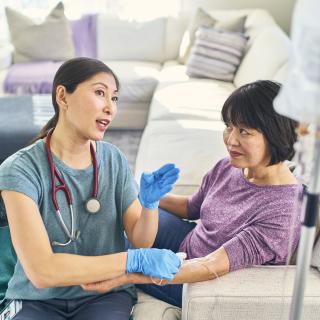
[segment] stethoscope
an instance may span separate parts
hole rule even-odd
[[[65,181],[55,166],[53,160],[50,146],[50,142],[53,130],[53,129],[48,132],[46,139],[45,148],[46,146],[47,156],[51,174],[52,192],[52,199],[56,212],[56,214],[65,233],[69,239],[67,242],[63,243],[55,241],[52,242],[52,245],[57,246],[65,246],[76,240],[80,237],[80,231],[75,231],[75,223],[72,199],[71,193]],[[94,148],[91,142],[90,144],[90,151],[93,164],[94,178],[93,189],[92,196],[86,201],[85,206],[86,210],[89,214],[93,214],[98,213],[101,207],[99,200],[97,199],[98,189],[98,168],[96,156]],[[64,221],[61,214],[56,195],[59,190],[61,190],[65,193],[68,204],[70,208],[71,230],[69,230]],[[59,185],[56,185],[55,177],[59,180]]]

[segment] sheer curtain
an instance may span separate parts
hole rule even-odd
[[[144,17],[149,19],[158,16],[173,15],[177,14],[181,6],[182,0],[89,0],[63,0],[65,7],[66,15],[71,16],[76,16],[84,13],[103,12],[107,12],[113,14],[117,14],[135,19],[140,19]],[[45,14],[60,1],[58,0],[1,0],[1,5],[0,3],[2,14],[4,6],[9,6],[35,17]]]
[[[138,20],[149,20],[158,17],[172,15],[174,16],[178,14],[182,5],[182,0],[89,0],[63,0],[66,16],[71,19],[75,19],[86,13],[104,13],[115,14],[122,18]],[[4,8],[8,6],[20,11],[36,20],[41,21],[48,13],[60,0],[0,0],[0,51],[1,49],[1,43],[8,41],[9,37]]]

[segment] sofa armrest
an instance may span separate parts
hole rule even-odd
[[[182,315],[182,320],[232,320],[240,320],[257,319],[261,320],[280,319],[288,319],[289,313],[295,273],[295,266],[290,266],[287,268],[284,266],[260,266],[241,270],[230,273],[218,279],[202,282],[190,284],[185,284],[183,290]],[[320,307],[320,273],[315,269],[311,269],[307,279],[304,302],[303,319],[313,320],[319,319]]]
[[[8,68],[12,63],[12,58],[13,48],[11,44],[0,44],[0,70],[2,70]]]

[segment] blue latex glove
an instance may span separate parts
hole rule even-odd
[[[170,250],[164,249],[155,249],[157,248],[146,249],[128,249],[127,259],[126,266],[126,272],[131,273],[137,272],[143,274],[161,279],[172,280],[179,269],[181,262],[179,258],[175,253]]]
[[[160,199],[166,194],[171,191],[174,184],[178,180],[180,170],[173,164],[168,163],[156,171],[149,173],[143,173],[141,177],[140,184],[140,189],[139,198],[141,205],[145,208],[153,210],[157,208],[159,204]]]

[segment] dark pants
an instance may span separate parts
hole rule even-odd
[[[163,210],[159,209],[159,223],[157,236],[153,246],[155,248],[159,248],[170,249],[177,253],[181,243],[189,232],[196,226],[196,223],[192,222],[185,221]],[[182,285],[172,285],[160,286],[152,284],[147,284],[143,285],[137,285],[137,287],[144,291],[144,292],[161,300],[169,303],[176,306],[181,307],[182,301]]]
[[[113,292],[100,295],[68,300],[57,299],[53,299],[42,301],[23,300],[21,311],[14,317],[14,320],[45,320],[43,319],[53,320],[128,320],[130,316],[131,310],[133,305],[131,296],[126,292],[123,291],[119,292]]]

